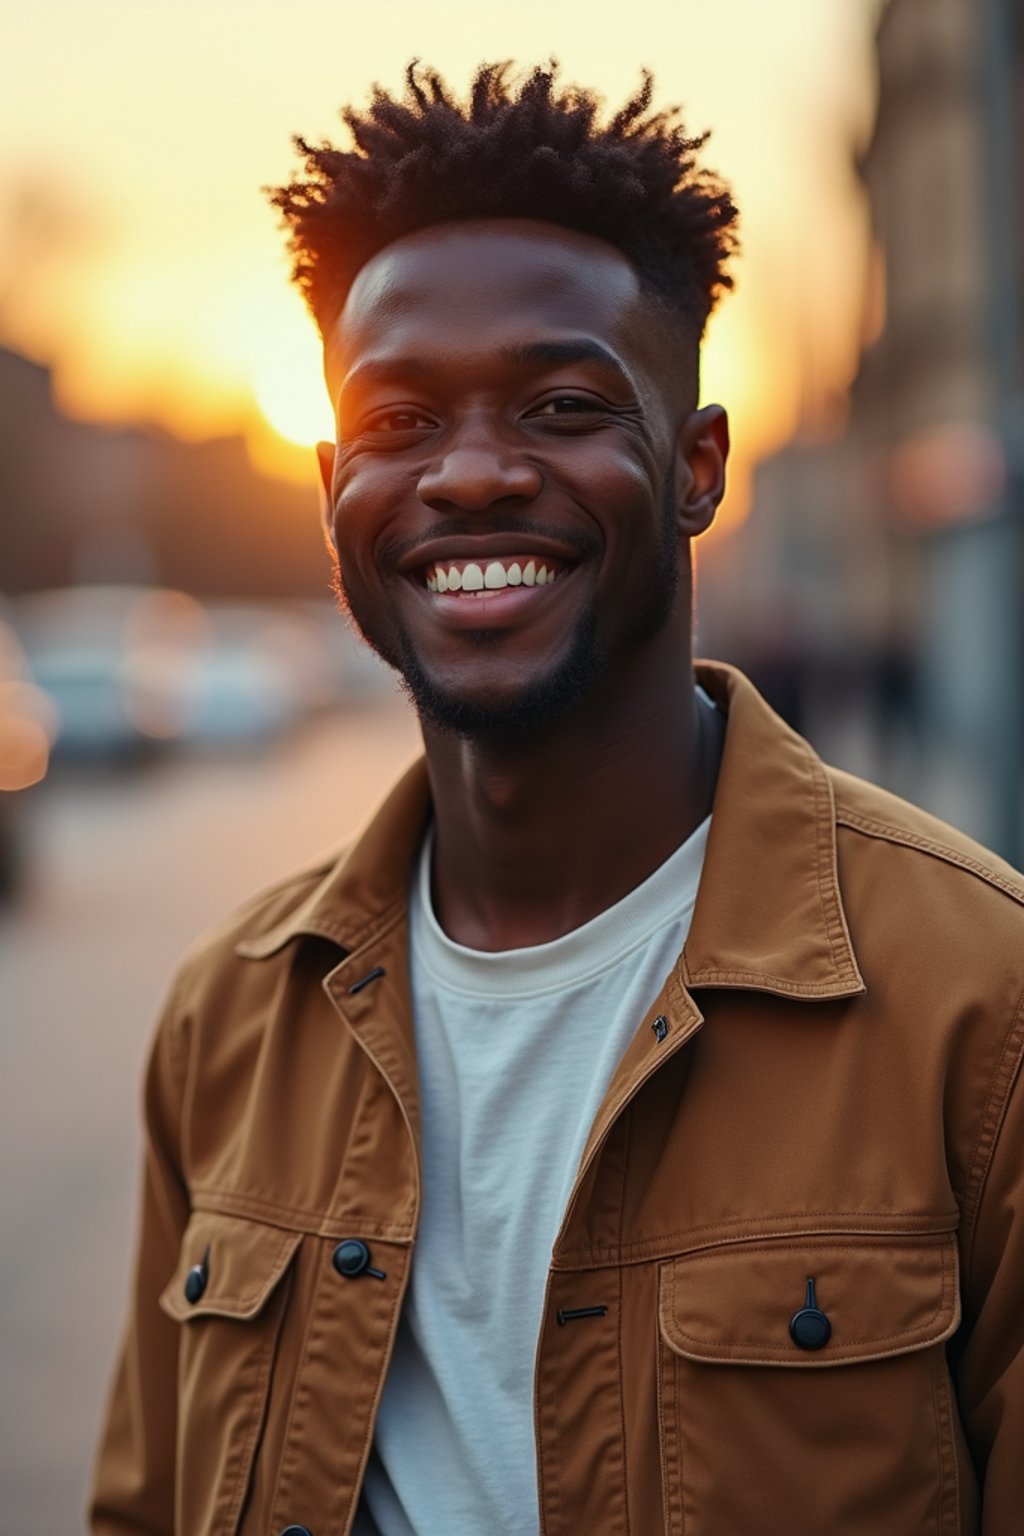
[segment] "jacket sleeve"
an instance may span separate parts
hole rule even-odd
[[[127,1320],[98,1449],[88,1507],[88,1530],[95,1536],[174,1536],[178,1327],[159,1307],[158,1299],[175,1268],[188,1213],[188,1196],[182,1169],[181,1140],[184,1062],[180,1023],[173,993],[151,1049],[145,1080],[145,1124],[142,1195],[133,1283]]]
[[[965,1336],[956,1371],[959,1406],[965,1433],[982,1487],[982,1536],[1019,1536],[1024,1505],[1024,1204],[1024,1075],[1020,1066],[1024,1040],[1024,996],[990,1089],[988,1113],[982,1125],[976,1158],[974,1207],[966,1210]]]

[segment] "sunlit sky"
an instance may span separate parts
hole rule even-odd
[[[614,6],[569,0],[377,0],[365,6],[326,0],[39,0],[6,17],[0,71],[0,341],[53,366],[60,405],[84,419],[157,423],[191,439],[244,431],[259,466],[292,478],[312,472],[310,443],[331,433],[316,335],[288,281],[283,240],[259,188],[288,178],[296,165],[289,136],[344,137],[335,112],[344,101],[364,102],[373,81],[396,88],[410,56],[436,64],[460,90],[481,59],[561,60],[565,78],[592,85],[614,106],[634,88],[644,64],[655,70],[659,104],[681,103],[691,131],[712,128],[707,162],[731,182],[743,217],[738,286],[712,320],[704,355],[703,395],[730,408],[737,461],[728,511],[737,518],[746,510],[748,466],[800,428],[819,428],[852,374],[863,326],[867,220],[853,168],[873,111],[872,37],[880,0],[634,0]]]

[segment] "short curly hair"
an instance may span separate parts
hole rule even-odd
[[[718,294],[733,285],[726,266],[737,247],[737,212],[727,185],[696,162],[709,135],[687,136],[676,108],[652,112],[653,77],[644,71],[639,89],[605,125],[599,121],[601,102],[591,90],[558,84],[558,63],[534,68],[516,80],[510,62],[485,64],[476,71],[466,103],[460,103],[438,72],[413,61],[406,70],[404,95],[398,100],[377,85],[365,112],[349,107],[340,112],[355,144],[349,151],[295,137],[306,171],[285,186],[265,189],[289,233],[294,277],[324,335],[337,319],[356,273],[377,252],[403,235],[444,222],[491,217],[537,219],[603,238],[629,258],[649,291],[684,319],[691,340],[698,343]]]

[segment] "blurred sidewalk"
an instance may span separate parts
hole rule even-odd
[[[171,761],[131,775],[58,778],[33,797],[29,828],[33,866],[21,906],[0,918],[0,962],[4,1007],[0,1041],[2,1208],[3,1377],[0,1449],[0,1536],[58,1536],[79,1531],[88,1469],[126,1294],[136,1186],[140,1074],[146,1046],[173,970],[192,939],[256,890],[349,839],[420,744],[415,718],[397,694],[324,718],[267,752]]]

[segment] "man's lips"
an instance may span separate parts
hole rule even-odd
[[[540,537],[530,533],[499,532],[490,534],[450,535],[425,541],[420,545],[406,549],[396,566],[400,573],[407,575],[425,571],[429,567],[457,565],[476,563],[483,571],[490,562],[498,561],[507,566],[518,560],[522,568],[531,559],[537,564],[543,563],[550,569],[566,569],[578,562],[583,551],[568,542]]]

